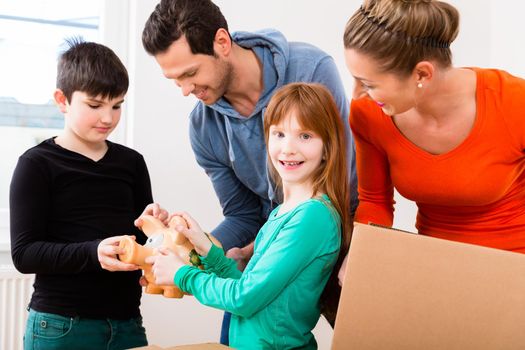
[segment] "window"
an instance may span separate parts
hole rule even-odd
[[[0,146],[2,150],[2,160],[0,164],[0,245],[8,240],[7,230],[9,185],[13,171],[19,156],[26,150],[47,138],[56,135],[63,126],[63,116],[52,102],[52,96],[55,86],[57,58],[60,51],[64,49],[64,38],[80,36],[87,41],[102,42],[99,27],[103,4],[101,0],[82,1],[78,0],[3,0],[0,4],[0,56],[2,60],[0,67],[0,129]]]

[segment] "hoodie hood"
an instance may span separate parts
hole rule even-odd
[[[241,47],[253,50],[262,65],[263,83],[263,90],[251,116],[242,116],[223,97],[214,104],[209,106],[223,118],[226,136],[229,162],[233,165],[237,163],[249,164],[249,166],[256,174],[250,187],[258,188],[254,191],[274,200],[275,196],[273,185],[268,186],[271,182],[266,166],[266,150],[255,155],[252,149],[256,145],[264,145],[264,131],[263,127],[264,113],[268,104],[276,89],[285,84],[286,70],[289,59],[289,43],[281,32],[271,29],[267,29],[255,32],[236,32],[232,34],[233,41]]]

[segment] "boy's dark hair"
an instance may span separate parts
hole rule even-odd
[[[74,91],[81,91],[91,96],[100,96],[104,98],[114,98],[122,95],[127,92],[129,84],[128,74],[126,68],[114,52],[106,46],[92,42],[86,42],[79,38],[70,38],[65,40],[68,49],[59,56],[57,70],[57,88],[62,90],[69,103]]]
[[[188,43],[193,54],[199,54],[214,55],[213,44],[217,30],[222,28],[228,31],[228,24],[218,6],[209,0],[161,0],[152,13],[146,23],[142,35],[142,42],[145,49],[150,55],[154,55],[165,52],[172,43],[184,35]]]

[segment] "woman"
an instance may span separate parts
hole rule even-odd
[[[525,81],[501,70],[491,69],[452,67],[450,45],[458,34],[459,14],[455,7],[440,1],[366,0],[347,23],[344,36],[346,64],[355,81],[350,120],[356,143],[359,196],[360,201],[355,220],[364,223],[371,222],[391,226],[393,221],[393,189],[418,205],[416,226],[420,234],[446,239],[525,253],[525,123],[525,112],[521,103],[525,98]],[[340,281],[344,275],[344,267],[339,273]]]

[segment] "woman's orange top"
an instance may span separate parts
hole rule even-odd
[[[477,79],[476,95],[477,111],[475,123],[468,137],[456,148],[444,154],[433,155],[417,147],[402,135],[389,116],[385,115],[375,102],[363,99],[352,101],[350,121],[355,138],[359,197],[360,203],[354,220],[364,223],[373,222],[391,227],[393,220],[393,187],[405,198],[416,202],[418,209],[416,226],[420,234],[525,253],[525,80],[513,76],[503,71],[475,68]]]

